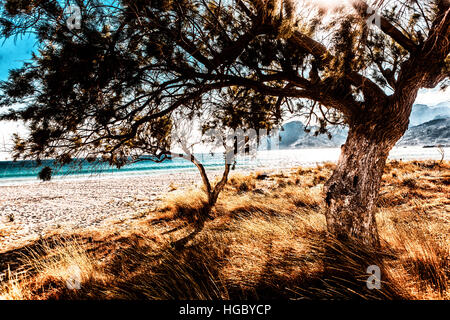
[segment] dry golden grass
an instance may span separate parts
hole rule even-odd
[[[189,223],[194,223],[202,218],[204,214],[204,209],[208,202],[206,194],[200,190],[190,190],[183,192],[178,192],[172,193],[168,195],[163,206],[159,210],[158,219],[178,219],[186,221]]]
[[[382,246],[378,252],[371,252],[356,244],[341,244],[327,235],[322,191],[324,183],[331,174],[334,164],[328,164],[314,168],[303,168],[267,177],[260,173],[232,176],[212,213],[215,219],[206,223],[202,231],[182,249],[172,247],[172,243],[191,233],[206,203],[206,199],[202,191],[171,192],[162,207],[151,215],[138,219],[132,229],[119,233],[112,229],[77,235],[48,239],[21,251],[20,258],[16,258],[15,271],[8,272],[0,284],[0,297],[4,299],[262,299],[332,298],[393,299],[449,299],[450,215],[450,163],[391,161],[386,168],[378,204],[379,210],[377,217]],[[375,263],[382,271],[382,290],[368,290],[366,286],[366,268]],[[69,290],[66,284],[74,265],[81,271],[81,290]],[[0,263],[6,264],[7,259],[0,256]]]

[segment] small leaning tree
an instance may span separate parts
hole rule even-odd
[[[34,158],[51,157],[67,162],[83,146],[85,155],[97,155],[114,164],[121,164],[142,140],[158,138],[163,133],[159,129],[176,109],[202,112],[202,108],[229,87],[241,94],[246,91],[273,98],[269,112],[281,118],[285,110],[305,100],[314,102],[311,106],[338,114],[350,129],[336,168],[325,189],[327,227],[330,233],[341,239],[357,239],[372,247],[379,244],[375,212],[382,175],[389,152],[407,129],[413,104],[420,88],[433,88],[449,80],[449,50],[450,5],[448,0],[402,1],[348,0],[349,5],[330,12],[318,7],[307,7],[302,0],[210,0],[123,0],[119,1],[81,0],[72,1],[80,8],[80,26],[74,30],[66,23],[70,16],[63,7],[70,2],[46,0],[5,0],[0,22],[5,37],[31,32],[36,35],[39,51],[22,68],[11,71],[9,80],[2,84],[1,106],[21,105],[3,114],[2,119],[27,121],[31,130],[29,138],[16,142],[16,156]],[[253,117],[245,112],[238,112],[243,117]]]

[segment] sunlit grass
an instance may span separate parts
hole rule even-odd
[[[450,163],[437,164],[433,162],[393,162],[386,167],[378,204],[379,210],[377,216],[382,248],[373,252],[357,244],[340,243],[327,235],[323,200],[323,185],[331,174],[335,165],[330,164],[309,168],[302,168],[262,177],[260,173],[231,175],[229,183],[212,212],[213,220],[206,222],[203,229],[181,249],[173,247],[172,243],[192,232],[193,224],[202,213],[206,199],[202,190],[169,193],[160,209],[139,219],[131,229],[119,233],[112,227],[89,234],[82,234],[45,241],[34,249],[26,250],[21,263],[30,270],[24,274],[11,273],[1,282],[0,297],[6,299],[255,299],[273,298],[292,299],[304,298],[420,299],[449,299],[450,220],[449,181]],[[382,270],[382,290],[368,290],[366,286],[367,267],[374,264]],[[81,290],[67,289],[67,280],[72,277],[73,265],[80,269]]]

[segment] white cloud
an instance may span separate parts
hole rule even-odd
[[[7,121],[4,121],[0,122],[0,151],[3,151],[11,147],[12,141],[11,139],[14,133],[24,134],[26,131],[26,129],[22,122],[17,122]]]
[[[417,104],[425,104],[430,106],[434,106],[440,103],[445,102],[450,102],[450,87],[446,87],[448,88],[444,91],[440,90],[440,88],[430,89],[427,90],[425,89],[420,90],[415,102]]]

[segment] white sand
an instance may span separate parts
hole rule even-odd
[[[0,186],[0,252],[4,251],[30,240],[44,235],[49,231],[57,229],[63,230],[96,227],[111,221],[125,220],[134,217],[154,208],[163,197],[175,187],[182,189],[194,186],[201,182],[198,172],[192,171],[149,176],[116,177],[112,178],[100,177],[81,180],[63,180],[48,182],[42,182],[11,186]],[[214,177],[219,172],[211,174]]]

